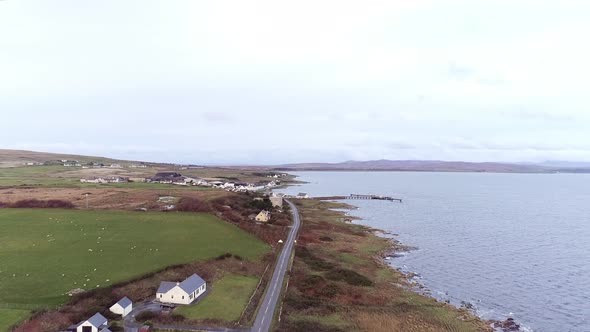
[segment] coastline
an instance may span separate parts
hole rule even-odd
[[[418,249],[417,247],[406,245],[395,238],[397,234],[386,231],[363,224],[364,218],[347,213],[350,211],[359,209],[359,207],[344,202],[337,196],[332,197],[318,197],[312,199],[340,204],[340,206],[332,211],[343,214],[343,219],[354,225],[359,225],[365,228],[373,236],[381,238],[389,242],[389,246],[376,254],[375,259],[387,269],[391,269],[403,275],[407,284],[403,285],[407,290],[436,301],[448,305],[452,308],[469,314],[485,323],[489,327],[482,331],[499,331],[508,332],[529,331],[527,328],[523,329],[517,322],[510,318],[504,320],[484,319],[478,315],[471,303],[462,301],[462,305],[459,307],[432,295],[432,290],[420,282],[415,278],[420,275],[413,271],[403,271],[390,263],[390,261],[401,256],[400,254],[404,254]]]
[[[482,320],[465,308],[458,308],[420,293],[407,275],[387,264],[385,257],[410,249],[394,239],[380,235],[383,231],[357,223],[346,222],[346,220],[359,219],[346,214],[346,210],[355,209],[352,205],[339,202],[310,199],[301,199],[296,201],[304,220],[295,254],[289,285],[285,295],[284,307],[278,331],[374,331],[493,331],[492,322]]]

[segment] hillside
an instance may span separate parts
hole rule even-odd
[[[20,150],[0,149],[0,167],[12,167],[21,166],[24,164],[31,162],[41,163],[49,161],[62,160],[74,160],[82,162],[113,163],[127,163],[131,161],[125,161],[102,157],[67,154],[54,153]]]
[[[363,170],[386,171],[429,171],[452,172],[477,172],[528,173],[561,172],[566,172],[573,171],[572,169],[560,167],[551,167],[542,165],[509,163],[482,162],[443,161],[427,160],[376,160],[372,161],[348,161],[340,163],[312,163],[292,164],[280,165],[273,168],[286,171],[309,170],[325,171],[332,170]],[[590,168],[585,170],[590,172]],[[580,169],[575,170],[580,172]]]

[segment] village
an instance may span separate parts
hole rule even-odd
[[[256,183],[237,182],[214,180],[208,180],[200,178],[185,176],[176,172],[158,172],[154,176],[145,178],[139,177],[109,176],[96,176],[79,179],[81,183],[90,183],[99,184],[116,183],[139,182],[176,185],[181,186],[195,186],[215,188],[235,192],[254,192],[268,190],[282,184],[279,180],[273,180],[267,183],[262,182]]]

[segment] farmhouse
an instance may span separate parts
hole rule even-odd
[[[308,194],[306,193],[298,193],[296,197],[297,198],[301,199],[305,199],[309,198]]]
[[[74,332],[111,332],[108,328],[108,320],[103,316],[99,313],[96,313],[95,315],[88,319],[70,327],[68,330]]]
[[[132,308],[132,302],[129,298],[125,297],[124,297],[108,309],[110,310],[110,311],[123,317],[124,317],[131,312]]]
[[[267,222],[270,220],[271,216],[270,212],[265,210],[262,210],[255,218],[256,221],[263,222]]]
[[[193,302],[206,291],[206,282],[201,277],[196,274],[194,274],[182,282],[169,282],[165,281],[160,284],[156,294],[156,300],[163,303],[182,304],[189,304]]]
[[[147,179],[147,182],[151,182],[167,184],[171,184],[176,182],[180,183],[184,183],[184,181],[185,177],[178,173],[174,172],[159,172],[154,176],[150,178]]]

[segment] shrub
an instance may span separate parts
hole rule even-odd
[[[145,323],[147,325],[148,322],[157,316],[157,313],[150,311],[145,311],[136,315],[135,320],[136,318],[136,321]]]
[[[49,200],[45,201],[36,199],[26,199],[24,200],[20,200],[8,205],[8,207],[15,208],[51,208],[72,209],[76,207],[70,202],[62,200]]]
[[[232,256],[232,254],[228,253],[224,253],[226,254],[219,255],[218,257],[214,258],[219,261],[219,260],[223,260],[229,258],[233,257]]]
[[[304,291],[307,290],[314,289],[319,288],[317,287],[325,281],[325,279],[324,278],[318,275],[311,275],[306,277],[297,285],[299,289]]]
[[[212,209],[209,203],[196,198],[188,197],[182,197],[179,201],[176,206],[176,211],[191,212],[211,212]]]
[[[318,290],[318,295],[323,296],[328,298],[332,298],[342,291],[339,286],[333,283],[331,283],[319,289]]]
[[[333,241],[333,239],[331,237],[327,236],[321,236],[319,239],[322,241],[329,242]]]
[[[305,247],[297,247],[295,254],[298,258],[302,259],[305,263],[313,269],[318,270],[327,270],[332,269],[336,266],[334,264],[324,260],[314,255]]]
[[[337,327],[324,325],[320,323],[311,321],[303,320],[299,320],[295,321],[289,321],[284,325],[286,325],[284,331],[304,331],[325,332],[343,332],[345,331]]]
[[[258,210],[266,210],[270,211],[273,210],[273,206],[269,198],[264,198],[261,200],[251,200],[247,205],[247,207]]]
[[[366,277],[354,271],[346,269],[338,268],[340,269],[333,269],[327,272],[325,277],[331,280],[339,281],[343,281],[351,285],[358,286],[373,286],[373,282]]]

